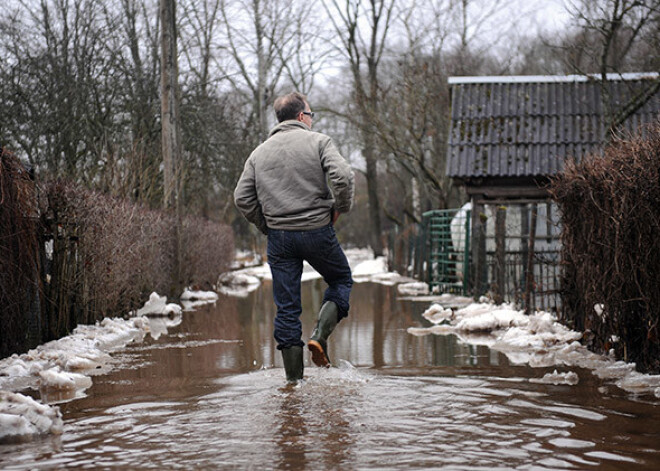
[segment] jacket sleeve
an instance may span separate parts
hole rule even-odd
[[[252,159],[248,159],[245,164],[243,172],[238,182],[234,192],[234,201],[236,206],[244,217],[253,224],[264,234],[268,233],[267,225],[257,196],[254,164]]]
[[[347,213],[351,208],[353,203],[354,189],[354,175],[350,165],[339,152],[337,148],[331,139],[327,138],[321,145],[321,161],[323,169],[327,176],[335,201],[335,210],[341,213]]]

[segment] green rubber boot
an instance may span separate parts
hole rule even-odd
[[[308,343],[308,347],[312,355],[312,360],[314,364],[320,367],[329,367],[330,365],[327,348],[327,339],[333,331],[338,321],[338,309],[336,304],[332,301],[328,301],[320,308],[318,323]]]
[[[303,363],[303,347],[299,346],[293,346],[281,350],[286,376],[287,382],[294,383],[303,379],[304,364]]]

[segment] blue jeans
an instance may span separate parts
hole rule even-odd
[[[338,306],[338,321],[348,315],[350,293],[353,282],[349,265],[345,255],[338,242],[333,225],[328,225],[321,228],[304,231],[291,231],[268,229],[268,243],[267,254],[273,280],[273,297],[278,310],[274,323],[274,336],[279,349],[306,345],[302,340],[302,324],[299,318],[302,312],[301,297],[301,279],[304,259],[320,274],[328,285],[322,302],[331,301]]]

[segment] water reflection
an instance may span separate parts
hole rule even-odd
[[[296,387],[285,386],[281,360],[272,337],[272,322],[275,312],[268,283],[245,298],[224,297],[193,312],[185,312],[181,324],[167,327],[167,333],[128,347],[114,355],[115,367],[110,374],[96,377],[87,397],[62,405],[66,429],[62,438],[0,448],[0,469],[104,468],[129,469],[308,469],[435,468],[458,469],[622,469],[660,469],[660,412],[655,404],[632,399],[603,383],[588,371],[575,370],[581,379],[577,386],[529,383],[529,379],[543,376],[549,369],[510,365],[503,354],[462,343],[452,336],[414,336],[407,333],[407,327],[428,325],[421,315],[429,304],[399,300],[391,287],[367,283],[355,285],[350,318],[342,321],[329,341],[330,355],[339,368],[317,369],[306,358],[305,383]],[[322,301],[323,283],[314,281],[303,285],[303,328],[309,336]]]

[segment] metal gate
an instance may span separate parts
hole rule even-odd
[[[469,278],[470,230],[470,210],[459,209],[429,211],[423,214],[423,226],[426,254],[426,280],[432,292],[449,293],[466,295],[468,290]]]

